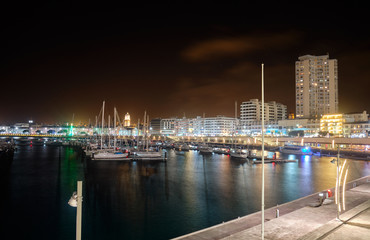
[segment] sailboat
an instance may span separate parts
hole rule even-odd
[[[100,151],[92,154],[92,160],[130,160],[128,157],[128,152],[124,153],[122,152],[116,151],[116,133],[115,131],[114,138],[114,148],[112,149],[104,149],[103,151],[103,142],[104,122],[104,113],[105,101],[103,101],[102,114],[102,123],[101,142],[101,147]],[[116,117],[117,113],[116,108],[114,108],[114,128],[116,131]]]
[[[148,117],[145,110],[144,115],[143,134],[144,144],[143,142],[142,150],[138,150],[133,153],[133,158],[136,160],[164,160],[164,158],[162,156],[162,152],[158,151],[158,152],[150,150],[149,149],[149,141],[148,137],[149,137],[148,131],[149,121],[149,115]]]
[[[237,125],[237,102],[235,102],[235,121],[233,137],[233,144],[234,146],[233,151],[230,152],[230,157],[233,159],[239,159],[246,160],[248,156],[248,153],[244,152],[243,152],[241,148],[236,149],[235,137],[236,133]]]
[[[189,151],[190,149],[189,145],[184,142],[179,142],[174,145],[175,150],[180,151]]]

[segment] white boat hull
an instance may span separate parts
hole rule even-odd
[[[301,150],[293,150],[285,149],[281,149],[280,152],[285,154],[289,154],[304,155],[312,155],[312,152],[303,153]]]
[[[115,153],[103,152],[99,152],[94,154],[92,159],[95,160],[128,160],[128,153]]]

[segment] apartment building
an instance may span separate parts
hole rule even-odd
[[[295,68],[296,96],[296,118],[308,118],[319,119],[326,114],[333,114],[338,113],[338,65],[336,59],[329,59],[329,55],[316,56],[310,55],[305,55],[298,58],[300,60],[296,61]]]

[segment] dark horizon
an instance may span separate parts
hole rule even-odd
[[[107,10],[77,12],[66,11],[62,8],[52,7],[35,9],[31,11],[11,13],[1,18],[4,25],[1,49],[1,72],[2,86],[0,124],[8,124],[27,121],[31,118],[38,123],[70,122],[74,113],[74,122],[94,122],[104,99],[107,107],[106,112],[113,117],[113,107],[117,108],[121,118],[129,112],[134,123],[143,118],[144,110],[153,118],[182,117],[185,112],[186,117],[204,116],[209,117],[219,115],[234,116],[234,104],[254,98],[260,99],[261,62],[265,67],[265,101],[274,101],[287,105],[288,112],[295,112],[295,63],[302,54],[321,55],[329,54],[330,58],[338,60],[339,112],[360,112],[370,109],[368,93],[370,70],[370,39],[366,27],[366,11],[356,1],[350,5],[322,6],[321,11],[315,11],[313,7],[300,11],[301,5],[293,9],[278,5],[272,6],[264,12],[258,12],[259,4],[245,5],[235,3],[213,6],[204,10],[190,5],[172,5],[171,12],[159,5],[148,5]]]

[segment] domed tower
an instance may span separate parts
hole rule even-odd
[[[124,119],[124,127],[129,127],[130,125],[130,114],[128,113],[126,113]]]

